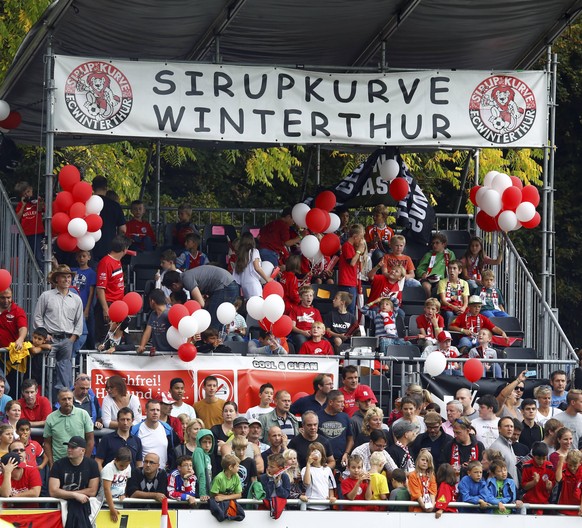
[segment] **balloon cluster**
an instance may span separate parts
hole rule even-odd
[[[246,308],[249,315],[258,321],[262,328],[270,332],[276,337],[282,338],[290,334],[293,326],[293,322],[289,316],[284,315],[285,305],[283,298],[284,292],[282,285],[277,282],[273,281],[266,284],[263,288],[263,296],[253,296],[248,299]]]
[[[128,316],[135,315],[142,309],[143,303],[142,296],[136,292],[129,292],[124,296],[123,300],[114,301],[109,307],[108,311],[110,320],[117,323],[120,323],[125,320]]]
[[[431,376],[438,376],[442,374],[447,367],[447,359],[444,354],[438,351],[434,351],[427,356],[424,365],[424,372]],[[464,363],[463,372],[464,377],[472,384],[482,378],[484,370],[482,362],[477,358],[472,358]]]
[[[189,300],[184,305],[179,304],[173,305],[168,312],[168,318],[171,326],[167,331],[166,337],[170,346],[178,351],[178,355],[183,361],[188,362],[194,360],[197,354],[197,348],[188,340],[196,335],[204,331],[210,326],[211,320],[211,314],[206,310],[202,309],[200,304],[194,300]]]
[[[92,187],[90,183],[81,180],[79,170],[74,165],[66,165],[61,170],[58,177],[59,183],[63,190],[57,194],[53,203],[52,231],[57,237],[57,244],[61,250],[69,252],[79,249],[89,251],[94,247],[96,242],[102,237],[101,228],[104,222],[99,214],[103,207],[103,199],[97,195],[93,195]]]
[[[12,282],[12,278],[10,272],[5,269],[0,269],[0,291],[3,291],[7,290],[10,286]]]
[[[405,178],[398,176],[400,172],[400,165],[395,159],[388,159],[379,165],[379,170],[381,178],[389,183],[389,192],[392,198],[397,202],[404,200],[409,193],[410,190],[409,185]]]
[[[4,100],[0,100],[0,132],[6,133],[13,129],[17,128],[22,122],[22,118],[20,113],[16,111],[11,111],[8,103]]]
[[[536,209],[540,201],[539,193],[536,187],[532,185],[523,186],[519,178],[495,171],[490,171],[484,176],[483,186],[475,185],[470,192],[470,199],[473,204],[481,209],[477,214],[476,219],[477,225],[485,232],[502,231],[507,232],[517,230],[523,227],[531,229],[539,225],[541,218]]]

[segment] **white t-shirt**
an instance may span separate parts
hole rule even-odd
[[[250,252],[250,259],[248,264],[242,273],[233,272],[233,278],[242,288],[245,299],[247,299],[253,296],[262,296],[262,285],[260,281],[260,276],[254,268],[254,261],[257,260],[261,266],[261,258],[258,249],[252,249]]]
[[[263,408],[259,406],[255,406],[248,409],[245,416],[248,420],[255,419],[259,419],[259,415],[265,414],[272,411],[274,409],[271,407]]]
[[[493,443],[499,437],[498,424],[499,418],[495,418],[491,420],[485,420],[481,418],[477,418],[471,421],[471,424],[474,428],[476,432],[476,437],[478,441],[481,441],[486,449],[490,448]]]
[[[104,466],[101,472],[101,476],[102,480],[111,481],[111,491],[113,498],[117,498],[125,494],[126,484],[131,475],[131,464],[123,470],[119,470],[115,465],[115,461],[112,461]]]
[[[172,405],[171,416],[177,417],[181,414],[187,414],[190,420],[196,419],[196,414],[194,408],[188,404],[182,402],[181,406]]]
[[[335,489],[336,486],[332,471],[328,466],[322,467],[310,467],[311,484],[306,487],[306,498],[324,500],[329,498],[329,489]],[[309,509],[324,510],[329,508],[329,506],[319,505],[314,505],[309,507]],[[304,467],[300,472],[303,479],[306,469]]]
[[[143,456],[145,457],[147,454],[152,452],[157,454],[160,459],[160,468],[165,468],[167,463],[167,453],[168,441],[165,429],[159,421],[156,429],[150,429],[143,421],[138,430],[138,437],[141,439]]]

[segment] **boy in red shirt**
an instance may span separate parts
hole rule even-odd
[[[138,252],[149,251],[153,250],[156,245],[156,238],[152,227],[149,222],[142,220],[145,213],[145,208],[144,203],[140,200],[136,200],[131,203],[131,213],[133,217],[131,220],[126,223],[126,236],[133,241],[132,247],[131,248]]]
[[[558,504],[569,505],[576,505],[580,507],[579,511],[573,510],[564,510],[559,512],[560,514],[574,516],[578,515],[582,516],[582,452],[575,450],[571,450],[566,455],[560,454],[559,459],[558,466],[555,470],[555,474],[556,482],[562,482],[561,491],[558,500]]]
[[[304,342],[299,351],[299,354],[308,355],[333,355],[333,348],[330,342],[322,338],[324,337],[325,331],[325,324],[316,320],[311,327],[311,339]]]
[[[299,284],[297,275],[300,271],[301,265],[301,257],[298,255],[290,255],[285,264],[285,269],[282,273],[279,282],[283,287],[284,293],[283,297],[285,304],[285,314],[290,315],[294,308],[299,304],[301,300],[299,296]]]
[[[444,319],[442,315],[440,315],[440,302],[434,298],[428,298],[424,304],[424,313],[416,317],[416,324],[419,332],[418,335],[418,347],[422,350],[428,346],[437,344],[437,337],[444,328]]]
[[[363,471],[363,459],[358,455],[351,455],[348,460],[348,466],[349,476],[341,481],[341,490],[345,499],[350,500],[371,500],[373,495],[372,489],[370,485],[370,473]],[[370,509],[365,506],[344,506],[344,511],[367,511]]]
[[[304,286],[300,288],[299,294],[301,301],[299,305],[295,306],[290,315],[293,322],[293,327],[291,335],[291,339],[297,352],[301,347],[311,336],[312,324],[316,321],[323,322],[322,316],[318,309],[312,306],[314,295],[314,289],[310,286]]]
[[[43,214],[45,209],[42,197],[33,198],[33,187],[26,180],[16,183],[15,190],[18,195],[20,200],[16,206],[16,215],[20,222],[24,233],[32,249],[38,264],[41,270],[43,269],[42,239],[44,234],[44,229]]]
[[[541,442],[537,442],[533,444],[531,452],[533,459],[527,462],[523,465],[522,476],[522,487],[525,491],[523,498],[523,503],[540,504],[545,504],[549,503],[550,494],[555,482],[555,475],[553,466],[547,459],[549,450],[547,444]],[[527,513],[538,515],[543,515],[543,510],[531,511]]]
[[[348,308],[349,313],[355,314],[356,301],[358,290],[358,273],[360,269],[360,259],[366,250],[366,243],[364,239],[364,227],[360,224],[355,224],[350,227],[348,240],[342,246],[338,269],[338,289],[341,291],[346,291],[353,296],[352,302]]]

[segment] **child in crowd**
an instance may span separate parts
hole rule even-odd
[[[301,257],[298,255],[290,255],[286,261],[285,268],[280,277],[279,281],[283,287],[284,293],[283,298],[285,302],[285,314],[290,315],[295,306],[297,306],[301,301],[299,294],[299,284],[297,274],[300,273],[301,261]]]
[[[243,305],[243,301],[242,297],[237,297],[233,303],[233,305],[237,312],[233,321],[227,326],[226,330],[226,334],[225,341],[245,341],[245,338],[247,330],[247,325],[245,320],[243,316],[238,313]]]
[[[495,273],[491,270],[485,270],[482,277],[483,285],[478,293],[482,300],[483,304],[480,312],[487,317],[509,317],[504,308],[504,300],[501,291],[495,287]]]
[[[547,459],[549,451],[547,444],[540,442],[535,442],[532,447],[531,451],[532,459],[523,464],[521,483],[522,489],[526,491],[523,497],[523,501],[527,503],[538,504],[548,504],[551,492],[555,482],[555,474],[553,466]],[[543,515],[543,510],[530,510],[529,513],[539,515]]]
[[[556,483],[561,482],[561,488],[558,500],[558,504],[569,505],[575,505],[580,507],[579,511],[571,510],[566,510],[560,511],[561,514],[571,516],[582,515],[582,451],[575,450],[571,450],[566,454],[560,454],[558,463],[555,469],[555,475]]]
[[[447,242],[447,237],[442,233],[436,233],[433,237],[431,243],[432,247],[432,251],[427,252],[422,258],[418,265],[416,272],[417,279],[419,279],[424,290],[427,298],[431,297],[433,285],[446,276],[448,263],[456,259],[454,252],[446,248]]]
[[[380,350],[380,354],[385,354],[388,346],[394,344],[398,345],[411,344],[399,337],[396,322],[397,315],[394,311],[394,306],[391,299],[383,297],[365,305],[361,309],[362,313],[367,316],[373,321],[375,330],[375,336],[379,338]],[[379,303],[379,310],[377,311],[372,307]]]
[[[497,359],[497,353],[495,349],[490,346],[493,336],[492,331],[486,328],[482,328],[478,333],[477,338],[478,342],[478,346],[470,349],[469,354],[469,358],[490,359]],[[491,373],[494,378],[498,379],[502,377],[501,366],[497,363],[483,363],[484,372],[483,377],[487,377],[487,372]]]
[[[170,307],[176,304],[185,304],[189,299],[189,295],[183,288],[182,290],[171,292],[169,298]]]
[[[132,455],[131,450],[127,447],[120,447],[115,455],[115,459],[103,467],[101,474],[103,495],[109,509],[111,521],[117,524],[119,513],[114,504],[114,500],[122,501],[125,497],[126,484],[131,476],[131,467]]]
[[[410,494],[411,500],[418,502],[420,507],[411,507],[409,511],[418,512],[430,512],[434,510],[437,492],[437,486],[433,457],[429,450],[424,448],[420,450],[415,462],[415,470],[408,475],[408,489]]]
[[[460,481],[458,487],[459,501],[478,505],[482,510],[491,507],[492,498],[490,497],[485,480],[482,478],[483,474],[483,469],[481,463],[476,460],[468,462],[467,469],[467,473]],[[464,513],[475,513],[479,510],[464,508],[459,510]]]
[[[372,500],[372,489],[370,485],[370,474],[363,470],[363,461],[360,455],[351,455],[348,459],[348,468],[349,476],[343,479],[341,483],[341,490],[343,497],[347,500]],[[345,506],[344,511],[367,511],[367,506]]]
[[[303,343],[299,352],[299,354],[306,355],[333,355],[334,351],[330,342],[324,339],[325,331],[325,326],[323,322],[315,321],[311,327],[311,338]]]
[[[404,254],[404,250],[406,245],[406,238],[402,235],[394,235],[389,242],[391,252],[385,255],[381,263],[382,275],[387,276],[388,269],[399,265],[405,268],[405,287],[420,287],[420,282],[415,279],[415,267],[410,256]]]
[[[177,468],[168,476],[168,496],[173,499],[178,501],[187,502],[192,506],[197,503],[195,492],[196,486],[196,476],[193,470],[192,458],[186,455],[177,458]]]
[[[248,350],[249,355],[283,355],[288,353],[288,344],[285,343],[286,348],[282,345],[281,341],[272,334],[263,328],[260,328],[258,338],[249,339]]]
[[[181,275],[182,271],[176,268],[176,261],[177,257],[175,252],[170,249],[163,251],[160,257],[160,270],[156,273],[154,277],[155,281],[155,287],[162,290],[166,297],[166,303],[169,304],[170,300],[171,290],[165,286],[162,285],[163,277],[167,271],[178,271]]]
[[[477,294],[482,285],[482,274],[485,265],[491,266],[500,264],[503,256],[503,251],[501,247],[499,255],[495,260],[489,257],[483,252],[483,240],[479,237],[473,237],[470,241],[467,249],[461,260],[464,267],[462,277],[468,281],[471,295]]]
[[[246,416],[248,420],[254,419],[257,420],[261,414],[265,414],[272,411],[271,403],[273,403],[274,393],[274,386],[270,383],[265,383],[260,386],[259,391],[259,406],[250,407],[247,411]]]
[[[33,187],[26,180],[16,183],[15,190],[20,200],[16,206],[16,215],[21,224],[23,232],[27,239],[32,250],[39,267],[42,272],[44,264],[43,260],[42,241],[44,233],[44,224],[43,215],[45,208],[44,201],[41,197],[33,198]]]
[[[267,457],[267,467],[265,472],[260,477],[260,481],[266,494],[267,499],[274,497],[284,498],[285,499],[290,498],[291,490],[291,484],[289,476],[286,470],[286,461],[283,454],[279,453],[277,454],[272,454]]]
[[[140,200],[135,200],[131,202],[130,211],[133,218],[126,223],[126,231],[125,236],[134,241],[130,248],[131,249],[138,252],[149,251],[153,250],[156,245],[156,238],[151,224],[143,219],[145,212],[145,204]]]
[[[362,256],[366,251],[366,243],[364,239],[364,227],[360,224],[355,224],[350,227],[350,235],[348,239],[342,246],[338,269],[338,282],[339,290],[346,291],[352,295],[352,302],[348,308],[349,312],[355,315],[357,288],[358,284],[358,275],[361,268],[360,260]]]
[[[440,302],[436,299],[431,297],[424,302],[424,313],[416,317],[416,323],[418,330],[418,347],[423,351],[427,346],[436,345],[438,342],[437,337],[444,329],[444,319],[442,315],[440,315]]]
[[[407,475],[405,471],[399,468],[392,470],[391,479],[391,491],[389,497],[389,501],[411,501],[410,494],[407,487]],[[408,506],[390,506],[388,510],[393,511],[408,512]]]
[[[194,451],[192,457],[193,465],[198,485],[198,493],[200,500],[204,502],[208,501],[210,494],[210,488],[212,477],[212,458],[214,451],[214,437],[211,431],[203,428],[198,433],[196,439],[197,446]]]
[[[437,287],[437,294],[441,303],[441,310],[447,329],[452,319],[465,312],[467,308],[469,295],[469,289],[468,284],[465,280],[458,278],[462,270],[462,266],[461,262],[457,260],[449,261],[447,268],[448,273],[447,277],[440,280]]]
[[[140,354],[144,352],[148,341],[155,350],[166,351],[174,350],[167,340],[167,332],[171,325],[168,318],[168,309],[164,292],[160,289],[153,289],[149,295],[149,305],[151,309],[146,326],[141,338],[140,344],[137,349],[137,353]]]
[[[370,487],[372,492],[372,496],[371,500],[388,500],[389,495],[389,491],[387,479],[383,472],[384,466],[386,462],[385,456],[380,452],[373,452],[370,457],[370,470],[369,474],[370,480]],[[384,511],[384,508],[378,507],[377,506],[376,511]]]
[[[318,309],[312,306],[314,295],[314,289],[310,286],[301,286],[299,293],[301,301],[293,310],[290,315],[293,322],[293,327],[291,337],[296,350],[299,350],[303,344],[311,337],[311,328],[313,323],[317,321],[323,322],[322,316]]]
[[[381,204],[378,205],[372,210],[373,224],[366,227],[365,234],[365,238],[369,252],[373,252],[378,251],[385,255],[389,250],[389,243],[395,232],[386,223],[389,214],[385,205]]]
[[[321,500],[329,499],[332,504],[336,499],[334,492],[336,486],[333,474],[327,464],[327,460],[324,446],[319,442],[313,442],[308,446],[306,466],[300,470],[303,482],[306,487],[306,499]],[[309,509],[320,510],[327,510],[330,506],[320,505],[307,506]]]
[[[36,441],[31,439],[31,424],[29,420],[25,419],[19,419],[16,425],[16,431],[20,441],[22,442],[25,448],[25,460],[28,466],[37,467],[40,472],[48,463],[49,459],[41,445]]]
[[[330,338],[336,353],[339,353],[340,347],[355,333],[350,331],[356,320],[353,314],[349,313],[347,307],[352,303],[352,297],[350,293],[346,292],[337,292],[332,302],[332,309],[325,317],[326,335]]]
[[[257,481],[258,474],[255,459],[247,454],[247,450],[249,443],[246,437],[241,435],[235,435],[232,441],[232,448],[235,455],[240,459],[240,465],[238,473],[242,487],[242,497],[247,498],[249,489],[253,483]]]
[[[30,376],[34,379],[42,379],[42,366],[44,358],[44,355],[50,352],[52,345],[48,341],[48,333],[46,329],[42,327],[38,327],[33,330],[31,342],[32,346],[29,350],[31,357]]]
[[[198,233],[198,232],[195,226],[191,221],[192,215],[192,207],[187,204],[181,204],[178,208],[178,222],[168,225],[166,232],[166,244],[171,246],[175,250],[184,247],[185,238],[187,234],[194,233]]]
[[[133,351],[136,346],[127,343],[126,329],[128,328],[129,318],[127,318],[120,323],[118,323],[110,320],[108,332],[103,342],[97,346],[97,351],[104,351],[109,354],[113,353],[117,350],[122,351]]]
[[[222,457],[221,463],[222,471],[213,479],[210,492],[215,501],[218,502],[240,499],[242,495],[242,485],[238,474],[240,462],[238,458],[232,454],[227,454]]]
[[[256,247],[256,242],[253,234],[249,232],[241,235],[238,246],[237,253],[237,259],[234,270],[233,275],[234,280],[240,285],[245,299],[255,296],[262,296],[262,281],[267,283],[273,280],[269,275],[267,275],[261,266],[261,259],[259,251]]]
[[[443,354],[447,359],[452,358],[458,358],[460,355],[458,349],[454,346],[452,346],[452,337],[449,331],[444,330],[437,335],[438,345],[426,347],[423,352],[421,357],[427,357],[432,353],[437,351]],[[449,362],[447,365],[447,370],[444,372],[449,375],[459,376],[463,375],[460,369],[459,363],[455,362]]]
[[[15,438],[14,431],[15,433],[13,426],[8,423],[0,424],[0,457],[9,452],[9,447]]]
[[[71,271],[76,271],[76,275],[73,275],[72,283],[72,287],[76,289],[83,303],[83,312],[88,328],[88,335],[87,339],[89,343],[93,344],[93,333],[94,321],[92,316],[95,296],[96,278],[96,272],[89,265],[92,256],[90,251],[79,250],[76,254],[77,267],[73,267]]]
[[[449,506],[450,502],[457,502],[457,476],[455,470],[451,464],[447,463],[443,463],[438,468],[436,476],[438,487],[435,509],[436,509],[435,518],[440,518],[443,512],[454,513],[458,512],[457,508]]]
[[[227,346],[223,344],[222,339],[220,339],[218,330],[211,327],[200,334],[201,340],[195,344],[199,353],[230,353],[231,349]]]
[[[302,479],[296,451],[292,449],[287,449],[282,453],[285,460],[285,470],[290,482],[290,490],[289,499],[299,499],[307,503],[307,498],[305,495],[305,486]]]
[[[185,236],[184,246],[185,250],[176,258],[176,267],[181,270],[184,271],[198,267],[209,263],[208,257],[202,252],[199,249],[201,242],[201,237],[196,233],[190,233]]]
[[[368,297],[368,304],[381,297],[388,297],[394,302],[396,309],[402,303],[402,290],[404,286],[404,281],[405,271],[403,267],[399,265],[388,268],[386,276],[382,275],[373,275],[371,278],[370,293]],[[404,312],[399,310],[400,315],[404,317]]]
[[[512,478],[508,478],[508,472],[507,465],[503,459],[498,458],[492,461],[489,469],[493,476],[487,480],[487,487],[490,495],[494,500],[492,504],[497,505],[497,508],[492,511],[496,514],[510,514],[512,510],[506,509],[505,504],[511,504],[516,503],[517,495],[516,485]]]

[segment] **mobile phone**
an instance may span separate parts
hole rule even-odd
[[[530,370],[525,373],[525,377],[536,377],[537,375],[537,371],[535,370]]]

